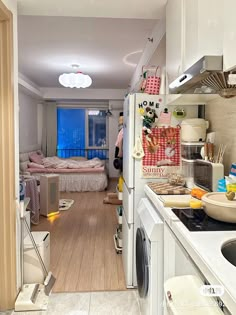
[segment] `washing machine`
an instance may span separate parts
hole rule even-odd
[[[136,234],[136,269],[138,288],[140,308],[142,315],[162,315],[163,313],[164,282],[163,277],[163,229],[164,231],[163,222],[148,199],[142,198],[139,203],[138,208],[139,227]]]

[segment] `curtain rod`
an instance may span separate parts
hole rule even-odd
[[[107,104],[58,104],[57,107],[60,108],[77,108],[94,109],[108,109],[109,107],[109,105]]]

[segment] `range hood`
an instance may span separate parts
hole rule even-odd
[[[236,75],[236,71],[223,72],[223,56],[204,56],[169,85],[169,94],[218,94],[226,98],[236,96],[236,83],[235,79]]]

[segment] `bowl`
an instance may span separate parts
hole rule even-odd
[[[236,199],[231,200],[233,201],[227,199],[224,192],[223,193],[219,192],[211,192],[213,193],[208,193],[203,196],[202,197],[203,204],[203,208],[206,214],[212,218],[221,221],[231,223],[236,223]]]

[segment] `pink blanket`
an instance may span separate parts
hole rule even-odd
[[[102,167],[90,168],[83,168],[71,169],[67,168],[65,169],[59,168],[61,169],[49,168],[29,168],[25,171],[32,173],[30,174],[37,173],[54,173],[58,174],[65,173],[99,173],[104,172],[105,169],[103,165]]]
[[[65,169],[72,169],[91,168],[95,168],[104,166],[104,165],[103,161],[98,158],[94,158],[89,160],[82,161],[78,160],[80,161],[69,159],[61,159],[55,156],[53,157],[48,157],[43,159],[43,164],[45,167],[46,168]]]

